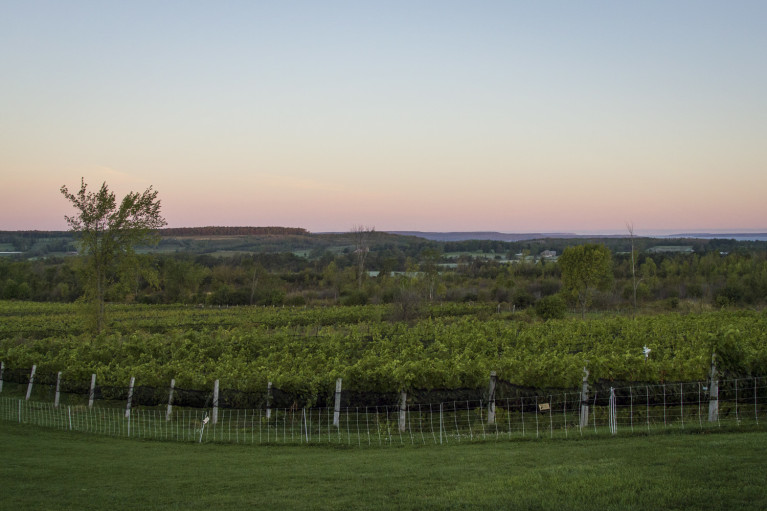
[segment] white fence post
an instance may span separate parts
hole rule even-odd
[[[33,365],[31,371],[29,379],[28,387],[26,395],[26,399],[27,401],[30,399],[33,386],[34,377],[36,370],[36,365]]]
[[[89,393],[89,397],[88,408],[92,408],[94,402],[95,394],[96,375],[94,372],[91,377],[91,383]]]
[[[217,424],[218,418],[219,394],[219,381],[217,378],[214,382],[213,401],[213,405],[211,423],[213,424]]]
[[[610,387],[609,408],[609,423],[610,431],[612,435],[617,435],[617,419],[616,415],[617,411],[616,403],[616,399],[614,391],[614,388]]]
[[[266,417],[268,420],[271,416],[271,412],[272,392],[272,383],[270,380],[267,385],[266,409]]]
[[[172,407],[174,394],[175,380],[176,379],[172,379],[171,382],[169,392],[169,397],[166,414],[166,421],[170,421],[172,416]]]
[[[719,383],[716,365],[716,353],[713,353],[710,371],[710,381],[708,421],[711,422],[718,422],[718,404]]]
[[[341,400],[342,384],[342,379],[338,378],[336,382],[335,398],[334,411],[333,426],[339,427],[340,411]]]
[[[54,407],[57,408],[59,407],[60,399],[60,385],[62,373],[60,370],[57,375],[57,379],[55,392]]]
[[[125,417],[126,419],[130,418],[131,412],[131,407],[134,388],[135,381],[135,377],[131,377],[129,387]]]
[[[581,429],[588,426],[589,410],[589,406],[588,402],[589,396],[589,389],[588,380],[589,372],[586,367],[583,368],[584,374],[582,382],[581,398],[580,415],[580,419],[579,424]]]
[[[406,431],[407,405],[407,392],[403,390],[400,395],[399,416],[399,431],[402,432]]]
[[[495,392],[497,380],[497,375],[496,371],[491,371],[490,376],[489,384],[488,401],[488,408],[487,412],[488,416],[487,424],[491,425],[495,424],[496,407],[495,398]]]
[[[2,392],[3,384],[3,377],[4,367],[4,362],[0,362],[0,393]]]

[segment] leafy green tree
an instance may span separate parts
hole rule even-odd
[[[82,178],[80,190],[71,194],[65,185],[59,190],[77,211],[75,215],[65,217],[70,229],[79,241],[79,249],[85,259],[84,272],[86,277],[85,292],[86,299],[94,304],[94,315],[96,331],[100,331],[104,328],[105,314],[105,298],[111,287],[120,280],[120,274],[135,258],[135,247],[156,242],[155,230],[167,224],[160,212],[161,204],[151,186],[142,193],[129,192],[118,205],[114,194],[104,182],[98,192],[88,192],[86,184]]]
[[[595,244],[586,244],[566,248],[558,260],[561,269],[563,286],[576,296],[582,312],[582,318],[585,317],[585,312],[592,300],[594,291],[608,289],[612,281],[612,258],[610,250],[603,245]]]

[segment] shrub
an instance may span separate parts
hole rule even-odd
[[[545,320],[554,319],[561,319],[565,317],[566,311],[566,305],[564,299],[558,295],[550,295],[552,296],[547,296],[538,301],[535,306],[535,310],[538,316]]]

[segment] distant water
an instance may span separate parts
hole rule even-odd
[[[767,233],[685,233],[682,234],[659,236],[665,238],[682,238],[705,239],[733,239],[737,241],[767,241]]]

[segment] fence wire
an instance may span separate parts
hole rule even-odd
[[[494,400],[472,399],[398,405],[299,407],[273,407],[261,403],[251,408],[212,408],[209,403],[201,408],[194,408],[140,405],[129,407],[116,401],[73,402],[40,399],[51,394],[43,391],[28,400],[22,397],[6,397],[14,384],[6,381],[5,396],[0,397],[0,419],[56,429],[117,437],[189,442],[252,444],[332,444],[363,447],[379,447],[399,445],[436,445],[466,442],[522,438],[558,438],[656,432],[677,429],[700,429],[759,424],[764,421],[767,379],[759,377],[718,381],[718,395],[711,393],[707,382],[695,382],[631,385],[592,392],[587,398],[578,391],[549,393],[538,388],[533,396],[508,397]],[[109,394],[102,388],[102,396]]]

